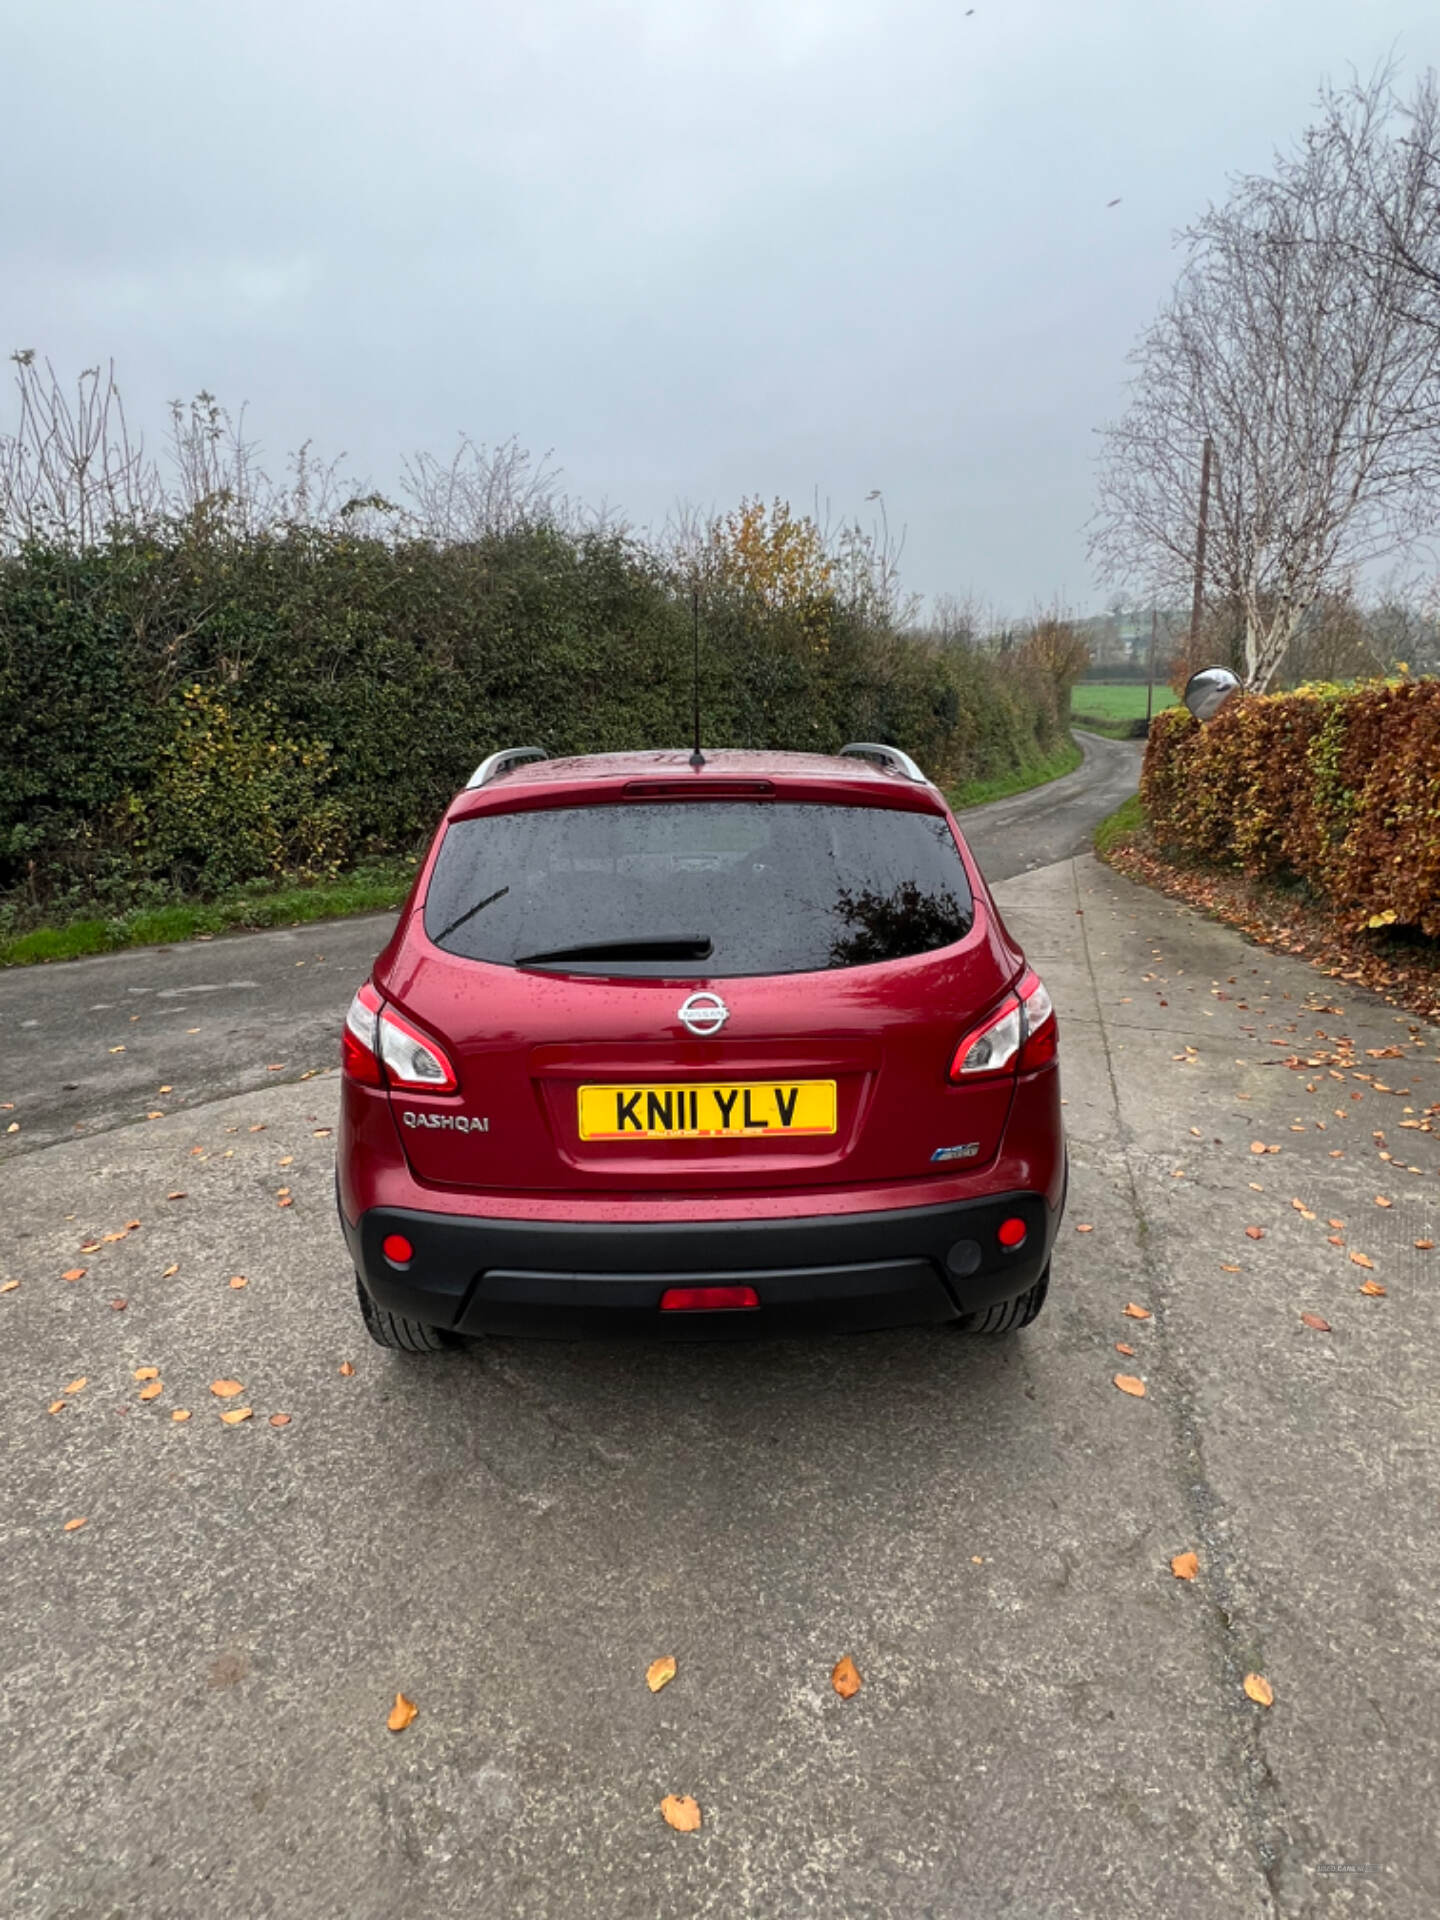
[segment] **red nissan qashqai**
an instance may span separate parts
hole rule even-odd
[[[942,795],[902,752],[858,744],[838,756],[743,751],[619,753],[550,761],[536,748],[492,755],[448,809],[390,942],[352,1003],[345,1026],[338,1196],[367,1329],[380,1345],[424,1353],[474,1334],[574,1335],[633,1329],[694,1338],[816,1325],[856,1329],[933,1322],[995,1334],[1028,1324],[1043,1306],[1066,1181],[1054,1011],[1047,991],[1007,932]]]

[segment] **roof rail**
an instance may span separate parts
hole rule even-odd
[[[480,764],[467,782],[465,790],[480,788],[527,762],[546,760],[549,756],[544,749],[536,747],[521,747],[499,751],[489,756]]]
[[[885,769],[922,784],[931,784],[912,758],[899,749],[888,745],[872,743],[849,743],[841,749],[841,757],[850,756],[876,761]]]

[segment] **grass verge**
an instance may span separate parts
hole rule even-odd
[[[252,889],[212,902],[184,902],[139,909],[111,918],[78,918],[55,927],[42,927],[0,939],[0,967],[22,966],[76,958],[136,946],[167,944],[238,929],[260,929],[394,909],[402,903],[414,876],[413,863],[397,863],[364,869],[326,882],[304,885],[288,883],[266,891]]]
[[[1026,791],[1072,772],[1082,763],[1082,749],[1068,737],[1052,755],[1000,776],[968,782],[946,791],[949,804],[957,811],[1008,797]]]
[[[1146,818],[1140,796],[1136,793],[1127,798],[1117,809],[1097,824],[1094,830],[1094,844],[1098,857],[1108,861],[1113,851],[1144,832],[1146,825]]]

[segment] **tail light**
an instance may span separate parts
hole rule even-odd
[[[1015,993],[1010,994],[984,1023],[967,1034],[955,1051],[949,1071],[950,1082],[961,1084],[1006,1073],[1032,1070],[1055,1060],[1058,1049],[1058,1026],[1050,996],[1037,975],[1027,971]]]
[[[1025,1035],[1018,1062],[1018,1071],[1029,1071],[1054,1061],[1058,1053],[1058,1023],[1051,997],[1040,978],[1032,972],[1026,975],[1018,989]]]
[[[458,1090],[458,1078],[443,1048],[384,1002],[368,982],[359,989],[351,1003],[342,1037],[342,1063],[345,1073],[362,1084],[447,1094]]]

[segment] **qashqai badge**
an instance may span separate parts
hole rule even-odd
[[[719,995],[706,991],[691,994],[677,1010],[677,1017],[690,1032],[700,1037],[708,1037],[718,1033],[729,1019],[729,1010]]]

